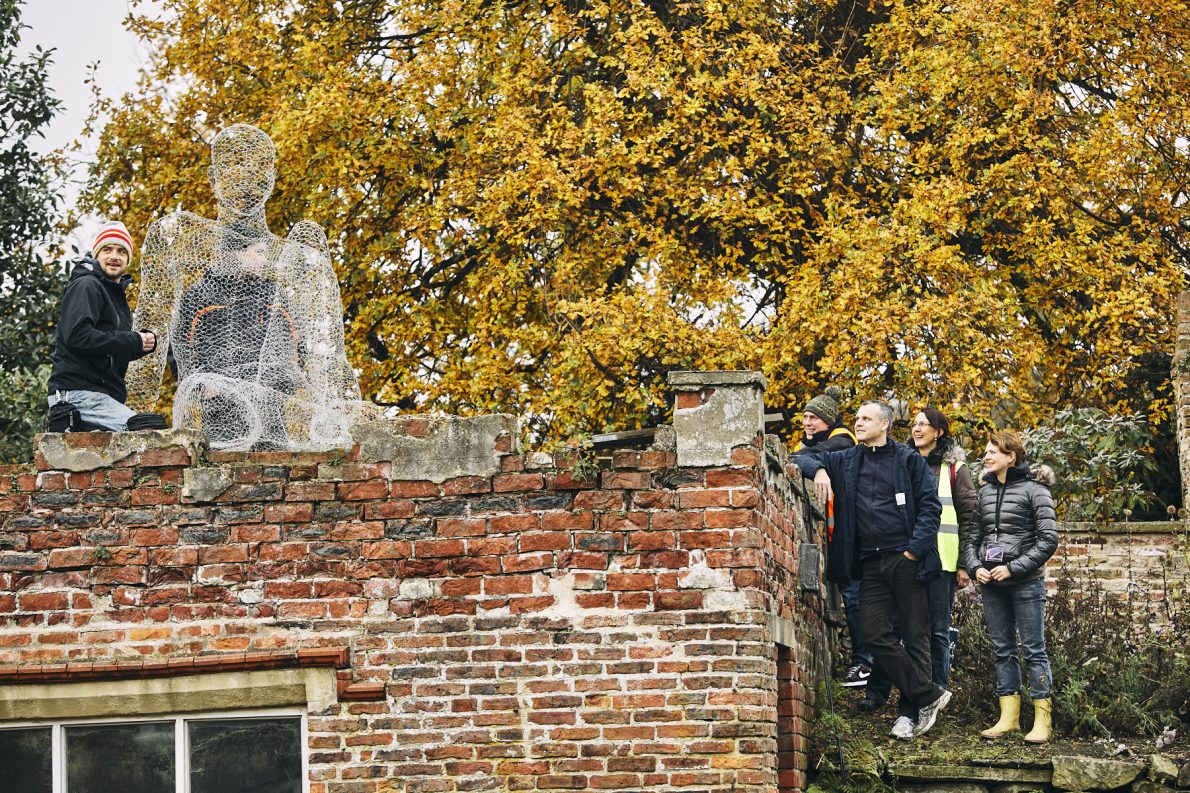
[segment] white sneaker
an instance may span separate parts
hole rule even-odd
[[[940,712],[949,702],[952,696],[950,691],[944,689],[939,697],[933,702],[919,709],[918,721],[915,729],[913,735],[915,737],[922,735],[933,727]]]
[[[913,738],[916,726],[914,722],[907,716],[900,716],[894,723],[890,733],[893,737],[904,740],[909,740]]]

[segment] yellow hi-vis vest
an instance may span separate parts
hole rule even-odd
[[[938,536],[938,546],[943,570],[953,572],[957,571],[959,550],[958,518],[953,499],[951,479],[951,464],[943,462],[940,467],[938,493],[942,506],[941,520]],[[955,472],[966,464],[960,462],[954,468]]]

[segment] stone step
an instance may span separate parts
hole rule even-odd
[[[1012,768],[966,765],[940,765],[899,763],[890,766],[889,773],[900,781],[1023,783],[1050,784],[1053,772],[1048,768]]]

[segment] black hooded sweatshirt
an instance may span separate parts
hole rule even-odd
[[[125,274],[116,282],[108,278],[94,259],[86,258],[76,263],[62,299],[59,320],[56,330],[48,392],[78,390],[101,392],[124,404],[127,397],[125,377],[129,361],[145,356],[141,335],[132,330],[132,316],[124,292],[132,278]]]

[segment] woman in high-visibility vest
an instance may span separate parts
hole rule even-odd
[[[966,453],[951,436],[949,420],[938,409],[930,407],[918,412],[911,426],[910,442],[926,460],[938,483],[938,495],[943,507],[937,543],[944,573],[928,583],[928,603],[931,626],[931,657],[933,682],[948,689],[951,654],[951,618],[956,587],[967,587],[970,582],[966,572],[959,564],[961,541],[973,525],[978,494],[966,462]],[[886,703],[892,684],[877,671],[870,679],[866,697],[860,704],[861,710],[872,711]]]
[[[965,587],[971,582],[959,559],[961,540],[973,526],[978,493],[966,462],[966,454],[951,436],[949,420],[936,408],[928,407],[917,414],[911,427],[913,444],[926,460],[938,483],[938,494],[942,507],[938,544],[944,574],[929,584],[929,610],[932,627],[931,648],[933,680],[945,688],[949,688],[951,616],[956,587]]]

